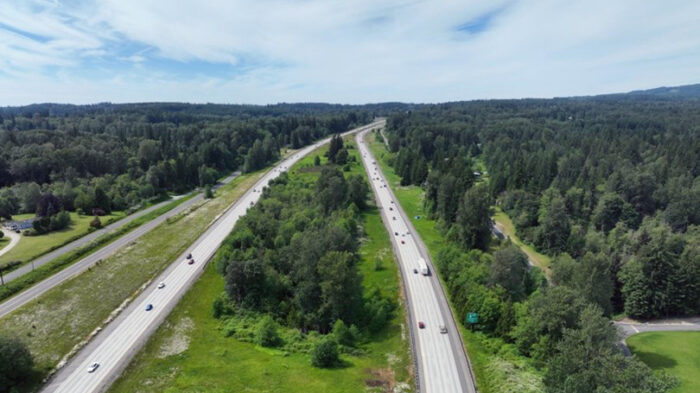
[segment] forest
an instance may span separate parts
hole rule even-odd
[[[299,148],[327,135],[338,133],[365,122],[397,105],[387,104],[360,107],[320,104],[283,104],[270,106],[155,104],[102,104],[87,106],[44,104],[12,108],[0,108],[0,216],[9,219],[15,214],[36,213],[44,217],[37,228],[47,231],[61,227],[66,222],[52,217],[62,211],[78,211],[85,214],[103,215],[113,210],[135,210],[145,202],[163,197],[168,193],[180,193],[215,183],[218,178],[237,170],[248,172],[257,170],[278,159],[282,148]]]
[[[390,116],[386,133],[390,150],[395,153],[391,163],[404,184],[420,185],[425,191],[424,204],[451,244],[435,259],[459,313],[480,312],[479,330],[513,344],[521,355],[532,358],[545,372],[545,384],[549,392],[619,391],[636,392],[666,392],[674,383],[669,377],[653,374],[636,358],[626,358],[616,349],[617,335],[608,318],[620,314],[642,319],[697,314],[700,310],[700,203],[700,100],[671,98],[610,96],[594,98],[480,101],[431,105]],[[493,240],[490,231],[494,205],[506,212],[513,220],[519,237],[553,259],[548,279],[539,269],[528,269],[528,258],[514,246]]]
[[[240,320],[249,312],[268,316],[261,322],[260,331],[269,331],[275,322],[304,334],[311,332],[329,336],[317,344],[317,350],[323,351],[323,345],[350,347],[365,332],[371,334],[380,331],[393,317],[397,305],[395,300],[384,295],[378,287],[363,288],[361,276],[357,268],[360,257],[358,253],[359,242],[362,235],[361,214],[368,206],[369,186],[361,175],[345,175],[340,166],[348,155],[341,138],[334,137],[329,147],[327,164],[320,165],[318,155],[312,168],[319,173],[317,177],[290,176],[285,172],[266,187],[259,202],[242,217],[217,253],[214,261],[218,270],[225,278],[225,294],[214,302],[214,315],[222,319]],[[264,346],[280,346],[280,339],[266,340],[260,343]],[[327,365],[328,361],[320,361],[319,365]]]

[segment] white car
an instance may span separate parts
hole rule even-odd
[[[447,333],[447,329],[445,325],[440,325],[439,328],[441,334],[445,334]]]
[[[99,366],[99,363],[95,362],[94,362],[87,368],[87,372],[90,373],[94,372]]]
[[[159,289],[161,289],[165,287],[165,283],[164,282],[160,282],[157,287]]]

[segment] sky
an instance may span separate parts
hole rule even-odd
[[[569,96],[609,93],[700,82],[700,1],[652,0],[424,0],[0,0],[0,106],[47,102],[73,103],[166,101],[263,104],[283,102],[326,102],[356,104],[388,101],[437,102],[478,99]]]

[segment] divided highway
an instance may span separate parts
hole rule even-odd
[[[212,257],[233,228],[238,219],[246,213],[247,209],[258,201],[262,188],[303,157],[330,140],[328,138],[300,150],[272,169],[237,201],[184,253],[150,285],[113,321],[103,330],[64,367],[54,376],[44,388],[42,392],[66,392],[77,393],[102,392],[109,387],[148,338],[162,322],[191,285],[201,274],[206,264]],[[384,125],[383,119],[350,131],[344,134],[364,131]],[[186,256],[191,253],[194,262],[191,266],[187,261]],[[98,367],[89,373],[88,369],[93,363],[98,363]],[[152,305],[152,310],[146,311],[147,305]],[[164,283],[163,287],[159,288],[158,282]]]
[[[417,367],[417,388],[419,392],[428,393],[476,392],[476,386],[457,326],[439,280],[430,260],[427,250],[401,207],[397,202],[381,171],[363,139],[367,130],[356,135],[356,141],[385,225],[389,232],[400,267],[407,299],[407,304],[414,356]],[[420,257],[425,260],[430,270],[430,275],[421,275]]]
[[[141,225],[108,244],[91,253],[84,258],[12,297],[0,304],[0,318],[10,313],[63,282],[80,274],[101,260],[113,254],[126,245],[139,238],[171,217],[181,213],[203,199],[203,192],[184,202],[172,209],[148,222]],[[41,266],[64,254],[84,245],[109,231],[120,227],[172,201],[170,200],[155,205],[120,220],[102,229],[85,236],[46,255],[35,261],[35,265]],[[6,282],[26,273],[31,269],[31,265],[26,265],[6,275]],[[225,184],[233,180],[238,174],[234,174],[224,179],[220,184]]]

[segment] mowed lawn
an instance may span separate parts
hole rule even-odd
[[[13,261],[19,260],[26,263],[35,258],[46,253],[52,249],[60,246],[72,240],[78,236],[88,234],[89,224],[94,218],[94,216],[88,215],[80,215],[74,212],[70,213],[72,223],[68,228],[41,235],[33,236],[28,236],[22,235],[21,239],[13,249],[0,257],[0,265]],[[113,221],[125,216],[124,212],[116,211],[111,214],[99,218],[104,225],[111,220]],[[13,215],[13,220],[19,221],[31,218],[35,216],[34,214]]]
[[[679,378],[681,382],[680,386],[672,391],[674,393],[693,393],[700,392],[700,332],[648,332],[634,335],[625,340],[631,351],[654,370],[663,370]]]
[[[211,263],[201,278],[185,296],[111,389],[109,393],[184,392],[331,392],[335,393],[356,392],[384,392],[387,387],[380,382],[392,381],[389,388],[401,383],[403,393],[413,391],[413,379],[411,358],[405,321],[404,305],[401,300],[395,318],[383,331],[369,338],[361,347],[363,353],[356,356],[342,355],[345,366],[337,369],[321,369],[310,366],[310,355],[265,348],[224,336],[220,321],[212,317],[212,304],[224,288],[224,281]],[[365,233],[360,250],[362,260],[359,266],[365,287],[379,286],[383,292],[398,299],[400,290],[398,268],[391,249],[391,244],[376,207],[372,206],[362,217]],[[311,180],[319,174],[318,167],[313,166],[313,157],[325,153],[325,147],[311,154],[291,169],[291,175]],[[350,173],[364,173],[359,163],[352,165]],[[375,270],[375,258],[381,258],[383,269]]]

